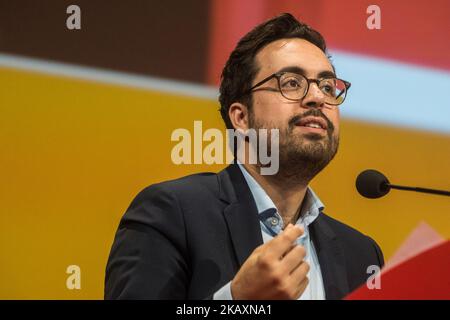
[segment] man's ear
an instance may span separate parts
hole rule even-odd
[[[234,128],[243,130],[245,133],[249,128],[249,111],[246,105],[243,104],[238,102],[234,102],[230,107],[228,112],[230,120]]]

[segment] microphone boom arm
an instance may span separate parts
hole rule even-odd
[[[390,188],[402,190],[412,191],[424,193],[435,194],[439,195],[450,196],[450,191],[440,190],[426,188],[416,187],[411,187],[396,185],[388,183],[386,183],[386,186]]]

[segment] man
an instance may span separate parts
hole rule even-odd
[[[335,71],[326,53],[326,45],[321,35],[289,14],[284,14],[258,26],[241,39],[224,67],[220,91],[221,113],[227,127],[244,131],[251,129],[279,129],[279,171],[273,175],[260,175],[260,163],[252,164],[245,160],[231,165],[217,174],[203,173],[153,185],[143,190],[133,201],[120,223],[106,268],[105,298],[112,299],[339,299],[367,281],[367,268],[372,265],[382,266],[384,262],[380,248],[372,239],[326,215],[323,211],[323,205],[308,184],[332,159],[337,152],[339,139],[339,106],[343,101],[351,83],[336,78]]]

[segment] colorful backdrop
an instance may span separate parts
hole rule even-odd
[[[170,138],[172,131],[178,128],[193,130],[193,120],[202,120],[204,128],[224,128],[218,111],[217,86],[222,66],[239,38],[255,25],[281,12],[290,12],[320,31],[327,39],[339,76],[352,82],[349,98],[342,107],[342,133],[340,150],[334,161],[311,184],[324,203],[328,214],[349,224],[376,239],[388,259],[415,227],[423,220],[446,238],[450,237],[450,201],[443,197],[395,191],[377,201],[363,198],[355,191],[354,182],[358,172],[368,168],[375,168],[385,173],[393,183],[450,190],[450,41],[450,3],[445,0],[423,1],[335,1],[331,0],[303,1],[278,0],[224,1],[219,0],[169,1],[0,1],[0,208],[0,299],[102,299],[104,270],[118,222],[134,196],[146,185],[196,172],[220,170],[224,165],[174,165],[170,157],[174,144]],[[81,8],[81,30],[68,30],[66,7],[75,3]],[[381,30],[369,30],[365,22],[369,16],[365,9],[375,3],[381,9]],[[78,265],[81,270],[81,290],[69,290],[66,286],[68,265]]]

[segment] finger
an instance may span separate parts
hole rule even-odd
[[[286,229],[267,244],[267,249],[270,253],[267,254],[273,254],[277,258],[281,258],[281,256],[285,254],[288,250],[290,250],[292,245],[295,240],[303,234],[303,228],[296,226],[288,226]]]
[[[305,248],[301,245],[295,245],[283,258],[281,261],[281,266],[283,270],[283,272],[289,274],[293,272],[303,261],[304,258],[306,254]]]
[[[303,280],[299,285],[297,289],[297,295],[296,293],[297,299],[301,297],[302,293],[303,294],[307,287],[309,283],[309,278],[307,277],[303,279]]]
[[[290,275],[291,279],[292,282],[295,283],[300,284],[307,276],[310,269],[310,268],[309,264],[305,261],[303,261],[298,267],[294,269]]]
[[[297,243],[295,242],[293,242],[290,246],[280,258],[281,261],[292,249],[294,249],[297,245]]]

